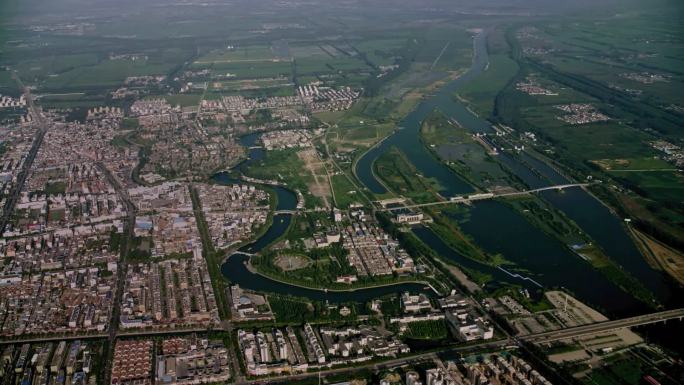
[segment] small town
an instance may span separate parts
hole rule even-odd
[[[569,104],[565,105],[558,105],[554,107],[564,112],[567,114],[558,116],[557,119],[564,121],[572,125],[579,125],[600,122],[604,122],[610,120],[610,118],[595,109],[595,107],[590,104]]]

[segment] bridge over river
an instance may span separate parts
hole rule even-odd
[[[441,205],[455,204],[460,203],[467,203],[476,201],[525,195],[552,190],[561,190],[576,187],[584,187],[588,185],[587,183],[577,183],[573,184],[565,184],[549,186],[533,189],[499,194],[489,193],[479,193],[452,197],[448,200],[418,204],[384,207],[378,211],[391,211],[417,208]]]

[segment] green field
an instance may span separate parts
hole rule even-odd
[[[198,65],[226,62],[264,61],[269,61],[274,59],[274,56],[270,47],[271,46],[250,46],[238,47],[231,49],[220,49],[214,50],[198,58],[194,63]]]
[[[400,195],[410,198],[417,203],[424,202],[431,202],[435,200],[435,193],[440,190],[437,185],[433,182],[416,175],[417,172],[415,168],[400,150],[394,147],[389,150],[378,157],[374,164],[374,172],[386,185],[390,190]]]
[[[60,74],[49,76],[42,85],[43,88],[54,90],[77,89],[82,89],[104,87],[115,87],[121,84],[128,77],[134,76],[157,75],[165,75],[172,69],[172,64],[167,64],[153,63],[143,60],[139,61],[123,60],[106,60],[91,66],[86,66],[72,69]]]
[[[385,66],[394,64],[396,56],[409,43],[404,39],[373,39],[371,40],[365,40],[353,43],[353,48],[365,56],[365,58],[376,66]]]
[[[459,95],[467,100],[473,107],[476,112],[482,116],[487,117],[492,113],[496,96],[506,85],[510,80],[518,71],[518,66],[516,62],[504,54],[497,54],[489,57],[489,66],[487,70],[473,81],[468,83],[458,91]]]
[[[256,61],[258,62],[222,62],[210,64],[193,64],[192,67],[198,69],[205,68],[209,68],[214,76],[225,76],[240,79],[251,79],[285,77],[290,77],[292,73],[292,63],[286,62]]]
[[[179,105],[182,107],[195,106],[199,105],[200,101],[202,98],[202,94],[177,94],[173,95],[162,95],[167,101],[170,104],[174,106]]]
[[[675,171],[632,171],[622,172],[616,171],[609,173],[615,178],[624,182],[624,184],[638,191],[644,196],[654,201],[675,207],[681,204],[684,193],[684,176],[681,172]]]
[[[680,104],[684,73],[674,63],[684,58],[680,40],[670,38],[672,29],[677,23],[671,15],[656,9],[644,9],[616,17],[610,16],[579,19],[572,22],[538,22],[506,30],[506,41],[510,47],[510,57],[516,61],[520,69],[513,81],[495,95],[493,120],[518,130],[533,131],[541,140],[537,145],[539,151],[545,151],[570,175],[581,181],[589,175],[604,182],[604,187],[596,189],[602,198],[611,204],[620,216],[630,217],[637,228],[675,247],[681,247],[681,226],[684,221],[684,212],[681,199],[683,183],[681,174],[674,171],[674,164],[658,159],[663,155],[650,147],[649,142],[659,139],[681,144],[681,113],[671,106]],[[587,102],[611,119],[607,122],[571,125],[558,119],[560,112],[554,105]],[[531,96],[515,89],[516,83],[530,79],[557,94],[553,96]],[[662,76],[651,83],[627,78],[633,74]],[[613,184],[626,189],[607,188]]]
[[[332,175],[332,186],[334,190],[335,196],[336,207],[344,209],[349,207],[350,204],[355,203],[361,203],[363,199],[360,192],[354,186],[345,175]]]
[[[310,194],[308,188],[309,184],[313,182],[313,176],[308,172],[303,172],[305,166],[302,160],[297,156],[298,149],[281,150],[267,151],[264,159],[251,165],[246,172],[247,175],[258,179],[275,180],[286,183],[289,188],[300,191],[304,194],[307,208],[320,207],[322,203],[320,199]]]
[[[421,139],[434,155],[446,162],[452,169],[472,184],[482,189],[507,186],[514,184],[515,182],[501,164],[488,154],[484,147],[473,138],[471,133],[461,127],[451,124],[442,113],[435,111],[424,121],[421,130]]]
[[[448,328],[445,320],[435,320],[433,321],[425,321],[413,322],[408,325],[408,330],[405,334],[405,337],[415,339],[439,340],[447,338],[449,334]]]
[[[14,97],[18,96],[21,92],[12,76],[11,72],[8,71],[0,70],[0,94],[9,95]]]

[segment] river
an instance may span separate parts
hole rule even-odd
[[[504,203],[493,201],[474,203],[467,220],[460,216],[451,218],[486,251],[493,254],[500,253],[522,270],[521,274],[547,287],[562,287],[574,293],[581,299],[612,315],[623,316],[638,314],[649,310],[646,306],[615,286],[559,241],[534,227]],[[421,122],[436,108],[471,132],[493,132],[491,124],[473,113],[453,97],[459,88],[483,72],[487,66],[486,33],[475,35],[473,42],[474,56],[471,67],[464,75],[438,90],[436,94],[425,100],[399,124],[401,128],[363,155],[356,165],[355,172],[360,181],[373,193],[381,194],[387,191],[373,174],[373,163],[392,146],[398,147],[425,177],[434,178],[442,188],[440,194],[446,197],[470,193],[474,189],[444,164],[433,157],[425,146],[419,145]],[[645,261],[627,233],[624,225],[608,208],[582,189],[574,188],[563,192],[549,191],[542,193],[543,198],[571,218],[604,249],[606,253],[653,292],[658,300],[668,307],[681,306],[683,289],[664,273],[653,269]],[[509,155],[504,153],[498,156],[500,161],[532,188],[569,183],[565,177],[546,164],[527,154]],[[449,248],[430,230],[419,226],[413,231],[420,239],[443,256],[453,260],[467,269],[476,269],[499,280],[520,284],[529,288],[531,283],[506,274],[502,275],[494,269],[463,257]]]
[[[232,282],[246,289],[305,297],[312,300],[325,301],[330,303],[365,302],[389,294],[398,293],[406,291],[415,292],[433,293],[428,286],[417,283],[407,283],[371,288],[346,291],[325,291],[300,287],[276,281],[251,271],[246,266],[249,256],[243,253],[255,254],[274,242],[287,231],[292,219],[292,214],[278,214],[273,216],[272,224],[258,239],[244,246],[225,260],[221,267],[222,274]],[[257,141],[259,134],[255,133],[241,137],[240,141],[243,146],[250,149],[248,158],[234,167],[233,170],[243,172],[254,162],[260,161],[265,156],[265,151],[257,146]],[[297,197],[295,193],[281,186],[269,186],[274,190],[277,197],[276,210],[295,210],[297,205]],[[213,178],[216,182],[227,185],[246,182],[231,176],[226,172],[216,174]]]
[[[574,293],[580,299],[614,316],[627,316],[648,311],[644,305],[612,284],[588,264],[556,239],[546,235],[505,204],[497,201],[487,201],[474,204],[467,219],[454,216],[464,231],[489,253],[500,253],[517,266],[515,271],[501,270],[464,257],[450,248],[428,228],[420,226],[413,229],[413,233],[439,254],[454,261],[468,270],[476,270],[493,277],[496,284],[503,282],[518,284],[534,292],[540,287],[563,287]],[[424,177],[436,179],[442,187],[440,194],[446,197],[473,192],[473,188],[444,164],[433,157],[425,146],[420,145],[420,125],[435,107],[472,132],[492,132],[491,125],[471,112],[453,97],[454,92],[484,71],[487,65],[486,36],[483,32],[473,38],[474,54],[472,66],[466,73],[439,89],[435,94],[424,100],[400,123],[400,128],[361,157],[356,165],[355,172],[360,181],[373,193],[381,194],[387,191],[373,174],[373,162],[392,146],[399,147]],[[682,290],[661,272],[653,269],[646,263],[627,234],[621,221],[593,197],[581,189],[576,188],[560,193],[551,190],[542,194],[544,198],[571,218],[613,258],[651,290],[661,302],[670,307],[680,304]],[[263,236],[242,248],[222,265],[222,272],[231,281],[249,289],[287,294],[332,302],[366,301],[390,293],[425,290],[425,286],[418,284],[405,284],[343,292],[328,292],[298,287],[272,280],[248,270],[245,263],[249,257],[243,253],[256,253],[273,242],[286,231],[292,219],[290,214],[279,214],[274,216],[272,225]],[[498,159],[532,188],[555,184],[568,183],[566,179],[546,164],[526,154],[514,156],[503,154]],[[258,134],[251,134],[241,138],[241,143],[250,149],[249,158],[235,167],[236,171],[244,171],[251,163],[262,159],[265,153],[263,149],[255,148]],[[294,193],[282,187],[274,187],[278,198],[277,210],[295,209],[297,201]],[[226,172],[214,176],[219,183],[245,183],[230,177]]]

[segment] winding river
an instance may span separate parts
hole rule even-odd
[[[647,312],[646,306],[618,288],[560,242],[537,229],[504,203],[493,201],[475,203],[467,217],[454,217],[464,231],[488,252],[501,254],[516,265],[516,271],[512,272],[486,265],[460,255],[448,246],[428,228],[420,226],[413,229],[414,234],[439,254],[454,261],[467,270],[475,270],[492,276],[495,282],[515,283],[536,292],[539,287],[563,287],[571,291],[581,299],[614,316],[624,316]],[[491,125],[471,112],[453,97],[454,92],[483,72],[487,66],[486,35],[482,32],[473,38],[474,55],[471,67],[466,73],[439,89],[435,94],[424,100],[400,124],[400,128],[361,157],[355,165],[356,176],[371,192],[379,194],[387,191],[373,174],[373,162],[393,145],[402,150],[423,176],[437,180],[442,188],[440,194],[446,197],[473,192],[473,188],[443,163],[435,159],[421,143],[419,136],[421,123],[432,110],[439,109],[467,129],[476,132],[492,132]],[[682,289],[664,274],[651,268],[639,253],[620,220],[591,195],[577,187],[561,193],[553,191],[544,192],[542,197],[571,218],[599,244],[606,252],[654,293],[660,302],[669,307],[680,305],[683,299]],[[299,287],[275,281],[248,270],[245,263],[249,257],[242,253],[255,253],[266,247],[286,231],[292,218],[289,214],[274,215],[273,224],[262,237],[242,248],[222,265],[222,272],[231,281],[249,289],[287,294],[332,302],[364,301],[390,293],[424,290],[425,286],[418,284],[402,284],[344,292],[327,292]],[[517,156],[502,154],[498,159],[532,188],[554,184],[567,184],[566,179],[546,164],[526,154]],[[249,159],[233,168],[241,172],[252,163],[263,158],[264,150],[255,147],[258,134],[250,134],[241,139],[242,144],[251,149]],[[283,187],[274,187],[278,198],[278,210],[295,209],[296,195]],[[242,182],[222,172],[214,177],[220,183]]]
[[[238,284],[242,287],[253,290],[292,295],[332,303],[359,302],[366,302],[384,295],[406,291],[432,293],[430,288],[422,284],[416,283],[408,283],[345,291],[327,291],[305,288],[276,281],[262,275],[250,271],[247,267],[249,256],[262,250],[271,244],[287,231],[292,219],[292,214],[276,214],[273,218],[272,224],[263,235],[254,241],[244,246],[225,260],[221,267],[222,274],[233,283]],[[265,153],[263,149],[256,147],[258,134],[250,134],[241,138],[241,144],[250,149],[249,158],[234,167],[234,170],[245,171],[252,163],[263,159]],[[280,186],[269,186],[275,191],[277,198],[276,210],[295,210],[297,205],[297,198],[294,192]],[[245,183],[244,181],[233,178],[226,172],[215,175],[213,179],[217,182],[223,184]]]

